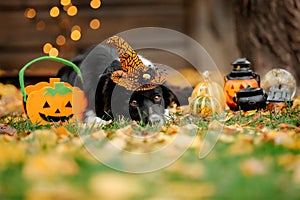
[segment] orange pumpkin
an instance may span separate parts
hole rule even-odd
[[[225,83],[224,87],[225,91],[226,101],[227,105],[232,109],[236,109],[237,108],[237,104],[233,101],[233,98],[235,95],[239,90],[247,88],[249,86],[250,86],[254,88],[260,87],[256,79],[245,79],[243,80],[227,80]]]
[[[197,84],[193,91],[191,95],[191,99],[192,99],[198,96],[211,96],[215,98],[219,101],[220,104],[222,109],[225,109],[226,105],[226,100],[224,90],[217,82],[211,81],[208,79],[206,77],[204,81]]]
[[[36,123],[46,124],[50,122],[66,122],[64,121],[74,122],[76,119],[81,120],[82,118],[83,112],[86,108],[87,102],[83,91],[76,87],[72,87],[69,83],[61,82],[59,78],[50,78],[49,83],[45,82],[41,82],[33,86],[27,86],[25,89],[27,96],[28,94],[27,101],[23,103],[25,112],[31,121],[31,122]]]
[[[190,100],[189,105],[190,113],[195,116],[206,116],[214,114],[218,114],[222,112],[222,108],[218,100],[215,98],[211,96],[199,96]]]

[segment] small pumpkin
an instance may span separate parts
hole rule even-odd
[[[215,97],[209,96],[202,96],[204,95],[193,98],[189,103],[189,105],[190,113],[195,116],[206,116],[214,114],[220,114],[222,111],[222,107],[219,102]]]
[[[31,121],[31,122],[36,123],[46,124],[50,122],[66,122],[64,121],[74,122],[76,118],[81,121],[87,102],[83,91],[76,87],[72,87],[69,83],[61,82],[59,78],[50,78],[49,83],[45,82],[41,82],[33,86],[29,86],[25,88],[26,94],[28,95],[27,102],[23,103],[25,112]]]
[[[192,99],[199,96],[211,96],[215,98],[219,101],[220,104],[222,109],[225,109],[226,105],[226,100],[224,90],[222,86],[216,82],[212,81],[209,77],[209,73],[210,72],[206,71],[203,73],[204,79],[204,81],[198,83],[195,87],[191,95],[191,99]]]
[[[259,85],[256,79],[243,79],[239,80],[238,79],[234,80],[227,80],[225,83],[224,88],[225,92],[226,100],[227,105],[232,109],[236,109],[238,107],[236,103],[233,100],[233,99],[235,95],[239,90],[247,88],[249,86],[253,88],[258,88],[259,86]]]

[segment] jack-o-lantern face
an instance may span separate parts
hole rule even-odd
[[[233,98],[235,95],[239,90],[247,88],[249,86],[255,88],[259,87],[258,83],[256,79],[246,79],[244,80],[227,80],[225,83],[224,87],[225,91],[226,101],[227,105],[232,109],[236,109],[237,108],[237,104],[233,101]]]
[[[50,122],[63,122],[67,121],[72,122],[76,119],[82,120],[82,114],[87,104],[83,91],[76,87],[73,87],[67,83],[59,82],[59,79],[50,79],[50,83],[43,82],[38,84],[34,86],[27,86],[30,88],[26,88],[26,92],[28,95],[27,101],[24,105],[27,115],[32,122],[37,122],[42,124],[46,124]]]
[[[39,116],[44,120],[50,122],[52,122],[67,121],[72,118],[74,114],[72,112],[72,106],[70,101],[67,102],[66,105],[59,108],[58,109],[56,104],[50,106],[51,103],[52,105],[52,101],[49,105],[49,100],[45,100],[45,102],[42,108],[43,108],[40,113],[39,111]]]

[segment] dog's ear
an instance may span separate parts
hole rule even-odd
[[[178,99],[174,93],[167,87],[163,85],[161,85],[162,90],[163,94],[163,96],[165,103],[165,108],[167,108],[167,107],[172,105],[174,103],[178,106],[180,106],[179,100]]]
[[[111,79],[111,75],[114,71],[122,69],[119,61],[115,60],[108,66],[100,77],[97,86],[95,94],[95,107],[96,115],[106,120],[112,119],[113,116],[111,110],[111,100],[113,91],[116,85]]]
[[[111,109],[111,100],[112,92],[115,86],[115,84],[110,78],[113,71],[114,67],[117,63],[118,62],[113,62],[105,69],[103,73],[99,78],[95,94],[95,111],[97,116],[103,119],[107,120],[111,119],[111,114],[112,116]]]

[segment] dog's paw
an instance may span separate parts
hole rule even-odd
[[[109,123],[109,122],[102,119],[96,116],[95,112],[91,110],[85,112],[85,117],[84,122],[87,123],[94,123],[98,125],[105,125]]]

